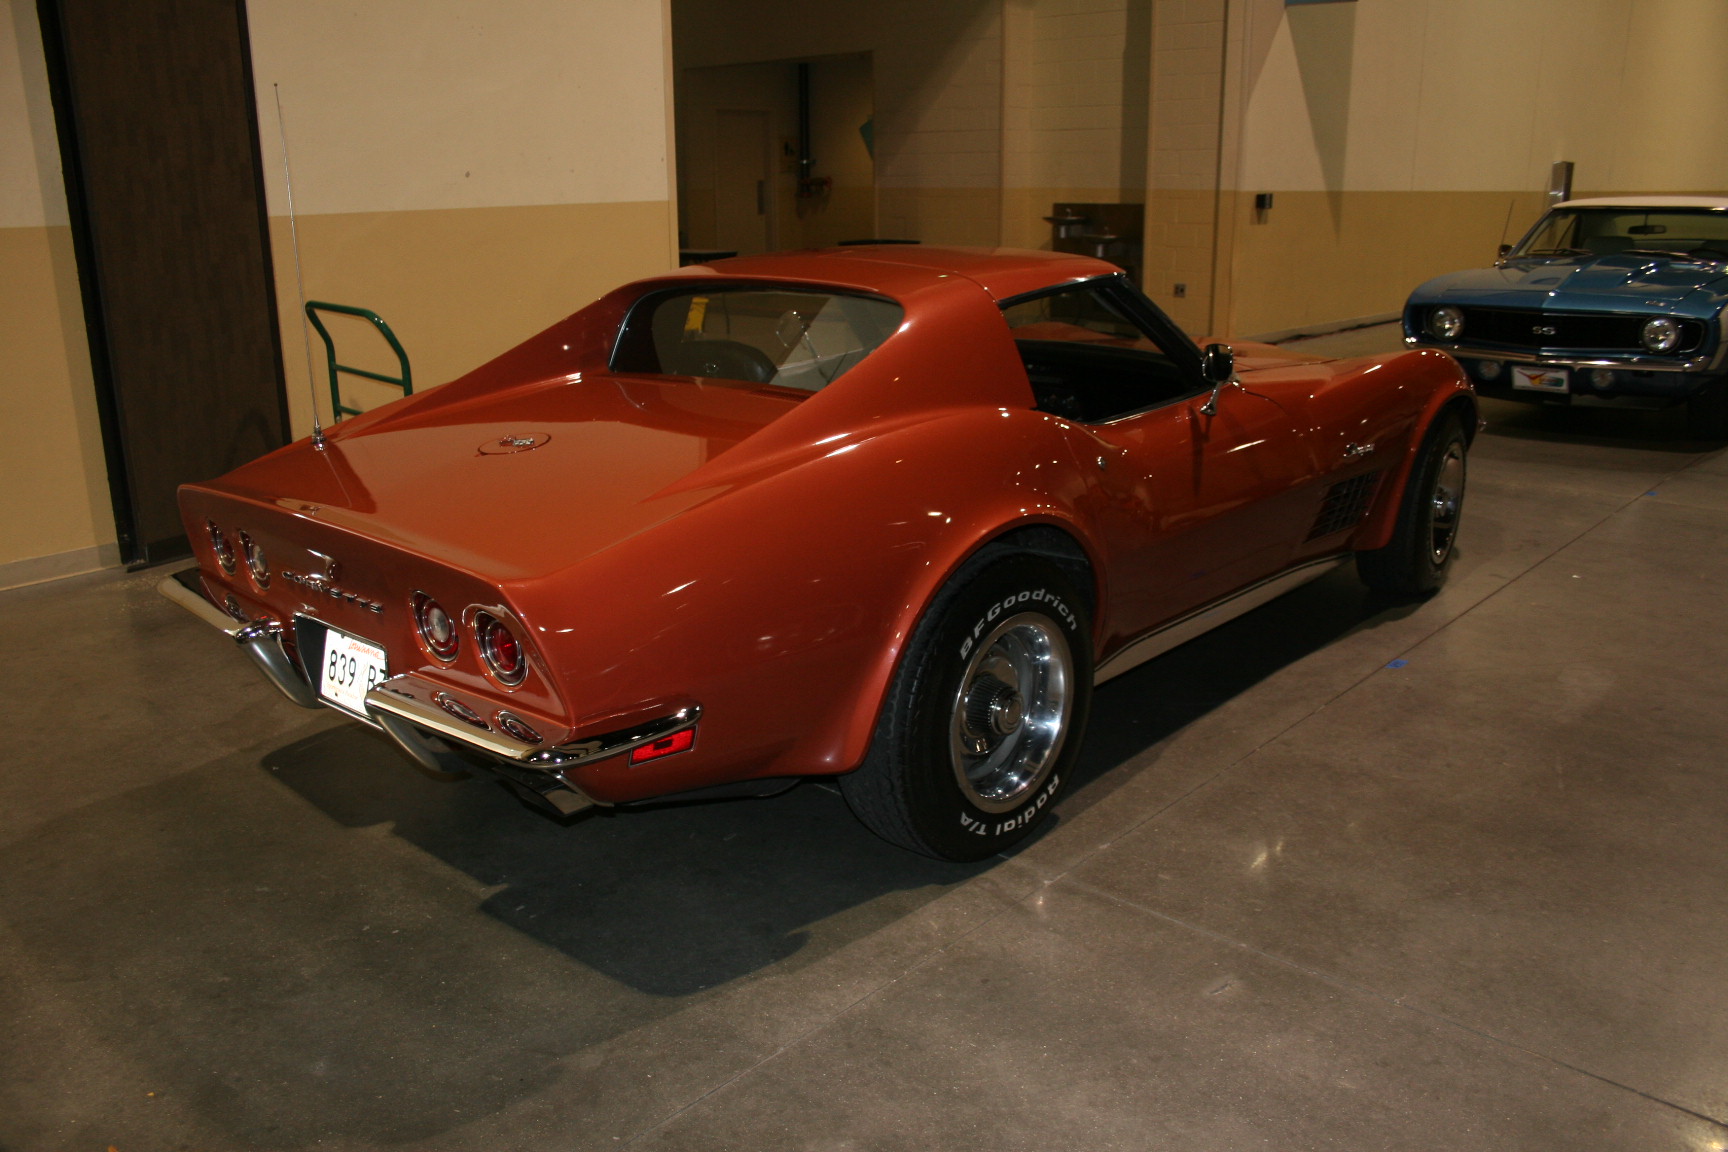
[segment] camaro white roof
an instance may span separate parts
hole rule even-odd
[[[1575,199],[1555,204],[1554,208],[1585,207],[1664,208],[1687,208],[1728,209],[1728,197],[1676,196],[1624,196],[1618,197]]]

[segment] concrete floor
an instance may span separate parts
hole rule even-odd
[[[366,729],[282,702],[221,639],[150,591],[160,572],[86,577],[0,594],[0,682],[12,716],[0,800],[0,1150],[704,1149],[1651,1150],[1728,1149],[1728,709],[1723,702],[1728,644],[1728,453],[1682,442],[1665,418],[1541,412],[1492,402],[1474,454],[1461,552],[1450,584],[1426,604],[1385,607],[1341,571],[1100,689],[1081,782],[1047,833],[1012,858],[960,869],[908,856],[863,832],[832,788],[807,784],[777,799],[593,817],[560,829],[485,782],[441,783],[419,776]],[[1305,344],[1344,351],[1385,345],[1383,328]]]

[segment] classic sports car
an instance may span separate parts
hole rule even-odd
[[[1504,247],[1495,267],[1449,274],[1424,283],[1410,296],[1403,318],[1408,345],[1443,349],[1460,358],[1482,395],[1542,403],[1657,408],[1685,404],[1690,434],[1702,438],[1728,437],[1728,342],[1723,339],[1723,312],[1728,303],[1728,198],[1637,197],[1571,200],[1555,205],[1514,247]]]
[[[855,813],[887,840],[935,857],[969,861],[1001,851],[1039,826],[1072,773],[1093,686],[1354,557],[1368,584],[1410,594],[1435,587],[1451,562],[1475,417],[1473,392],[1452,358],[1434,351],[1334,362],[1253,345],[1197,347],[1107,263],[1051,253],[877,246],[724,260],[624,286],[454,383],[383,406],[180,494],[199,564],[162,590],[236,639],[291,700],[335,708],[381,729],[427,770],[486,769],[558,813],[669,798],[772,794],[807,776],[835,776]]]

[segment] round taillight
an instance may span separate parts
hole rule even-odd
[[[413,612],[419,634],[427,650],[438,659],[447,662],[455,659],[459,646],[459,635],[454,621],[440,604],[423,593],[415,593],[413,600]]]
[[[480,612],[475,615],[474,625],[477,642],[488,669],[499,682],[507,686],[514,686],[521,683],[525,677],[527,669],[526,655],[519,641],[504,623],[488,613]]]
[[[207,521],[207,529],[212,550],[224,573],[233,574],[237,565],[235,550],[226,533],[212,521]]]
[[[260,589],[268,587],[270,576],[267,560],[261,546],[243,531],[238,534],[239,544],[247,566],[253,580]]]
[[[522,742],[530,744],[539,744],[544,740],[538,732],[512,713],[505,711],[500,711],[495,718],[496,725],[501,731]]]

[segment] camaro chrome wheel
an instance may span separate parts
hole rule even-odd
[[[1089,613],[1086,598],[1063,567],[1043,557],[988,549],[961,568],[925,613],[903,655],[881,713],[871,750],[861,768],[839,780],[844,796],[862,821],[885,839],[923,854],[955,861],[977,860],[1001,852],[1028,835],[1047,817],[1077,752],[1089,702],[1092,676]]]
[[[1467,442],[1458,414],[1450,411],[1441,415],[1429,429],[1406,484],[1391,538],[1383,548],[1356,553],[1359,577],[1375,590],[1408,596],[1430,593],[1442,583],[1455,554],[1465,495]]]

